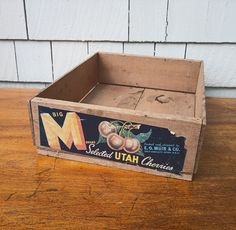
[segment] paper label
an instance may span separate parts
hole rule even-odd
[[[183,168],[186,153],[185,144],[185,138],[181,136],[177,138],[174,132],[165,128],[136,123],[130,121],[118,120],[91,115],[71,111],[67,111],[59,109],[55,109],[39,106],[39,119],[40,141],[40,145],[56,150],[61,150],[75,154],[80,154],[92,157],[96,157],[106,160],[147,168],[159,171],[180,174]]]

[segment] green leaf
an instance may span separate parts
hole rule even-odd
[[[143,143],[148,140],[152,133],[152,129],[151,129],[146,133],[141,133],[132,137],[134,138],[138,140],[139,140],[140,143]]]
[[[121,131],[122,125],[119,121],[114,121],[109,123],[113,125],[116,127],[116,133],[119,133],[120,129]]]
[[[96,144],[99,144],[106,143],[106,138],[105,138],[100,135],[99,134],[99,138]]]
[[[130,137],[135,138],[135,136],[131,131],[123,129],[121,133],[121,136],[125,137],[123,138]]]
[[[144,156],[144,154],[142,150],[140,148],[139,152],[135,153],[140,156]]]

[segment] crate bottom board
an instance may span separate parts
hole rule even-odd
[[[68,160],[78,161],[86,163],[94,164],[99,165],[116,168],[124,170],[126,170],[138,172],[155,175],[184,180],[191,181],[192,181],[192,176],[191,174],[187,174],[185,173],[181,175],[173,174],[171,173],[158,171],[145,168],[142,168],[138,166],[134,166],[126,164],[99,159],[86,156],[72,154],[68,152],[62,151],[55,151],[44,148],[39,148],[38,146],[37,150],[38,154],[54,157],[60,158]]]
[[[119,85],[103,84],[99,83],[79,102],[90,104],[121,108],[153,112],[168,114],[181,115],[185,116],[194,117],[195,95],[191,93],[187,93],[170,91],[164,90],[135,87],[131,87]]]

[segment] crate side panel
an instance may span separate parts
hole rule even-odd
[[[38,95],[39,97],[55,99],[69,101],[74,101],[74,102],[78,101],[84,97],[97,83],[98,82],[97,71],[97,55],[95,55],[85,61],[77,67],[52,84],[52,85]]]
[[[196,102],[195,115],[203,120],[203,124],[207,123],[206,122],[206,113],[205,98],[205,94],[204,77],[204,65],[202,61],[199,73],[198,81],[197,86],[196,93],[195,98],[196,96]]]
[[[99,53],[99,81],[103,83],[114,84],[126,85],[131,86],[152,88],[185,92],[195,93],[200,65],[200,62],[187,60],[170,59],[150,57],[146,57],[126,55],[117,55],[105,53]]]
[[[78,161],[86,163],[95,164],[110,167],[126,170],[134,171],[144,173],[161,176],[190,181],[192,180],[192,174],[186,174],[178,175],[170,173],[157,171],[152,170],[145,168],[137,167],[129,165],[125,165],[121,163],[116,162],[112,162],[101,159],[92,158],[87,156],[75,155],[68,153],[70,152],[58,151],[56,152],[52,150],[40,147],[37,150],[38,153],[43,155],[61,158],[69,160]]]
[[[198,147],[197,155],[195,163],[195,166],[194,173],[196,173],[198,168],[198,164],[203,143],[205,130],[206,126],[206,113],[205,96],[204,77],[204,66],[203,61],[200,69],[198,83],[196,93],[196,107],[195,111],[196,113],[196,117],[200,117],[202,120],[202,125],[201,130]]]
[[[31,103],[31,99],[30,99],[27,104],[28,112],[29,116],[29,120],[31,131],[32,139],[34,146],[35,144],[34,129],[33,122],[33,115]]]
[[[38,104],[39,103],[35,102],[35,98],[33,98],[33,100],[32,98],[30,102],[31,104],[31,112],[32,128],[34,141],[34,145],[39,146],[40,146],[40,142],[39,125],[39,121],[38,108]]]
[[[36,98],[34,99],[33,120],[35,132],[36,144],[39,148],[45,146],[40,143],[39,132],[39,113],[38,106],[47,107],[42,110],[52,115],[52,111],[58,113],[62,112],[66,118],[67,112],[74,112],[78,113],[78,116],[82,117],[82,122],[90,119],[89,126],[87,133],[93,133],[98,131],[98,122],[93,128],[93,121],[97,119],[100,121],[114,121],[118,125],[117,120],[130,125],[133,128],[130,122],[138,125],[134,127],[140,127],[139,124],[145,129],[137,138],[147,138],[147,136],[152,134],[151,127],[155,127],[156,132],[164,132],[165,140],[168,140],[168,136],[172,136],[169,140],[175,139],[180,137],[186,151],[184,163],[180,173],[183,174],[192,174],[194,169],[194,161],[195,161],[200,131],[200,124],[189,121],[188,120],[184,121],[171,119],[166,115],[162,118],[156,117],[151,113],[146,113],[139,111],[134,111],[125,109],[111,108],[95,105],[89,105],[81,103],[65,103],[62,101],[58,101],[46,99]],[[88,143],[99,143],[99,140],[89,139],[88,137]],[[135,138],[128,132],[124,132],[124,135],[128,134]],[[139,131],[135,131],[135,136],[139,134]],[[62,126],[65,120],[59,122]],[[155,137],[161,136],[158,134],[154,134]],[[98,116],[95,118],[91,118],[91,116]],[[121,132],[120,128],[115,129]],[[100,141],[104,141],[102,138]],[[42,113],[41,109],[40,113]],[[84,127],[83,122],[82,125]],[[121,153],[122,149],[120,149]]]

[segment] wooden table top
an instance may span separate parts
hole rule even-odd
[[[236,229],[236,100],[230,99],[207,98],[207,128],[198,170],[193,182],[190,182],[127,171],[38,155],[32,142],[26,102],[38,90],[28,89],[0,89],[0,229],[147,229]]]

